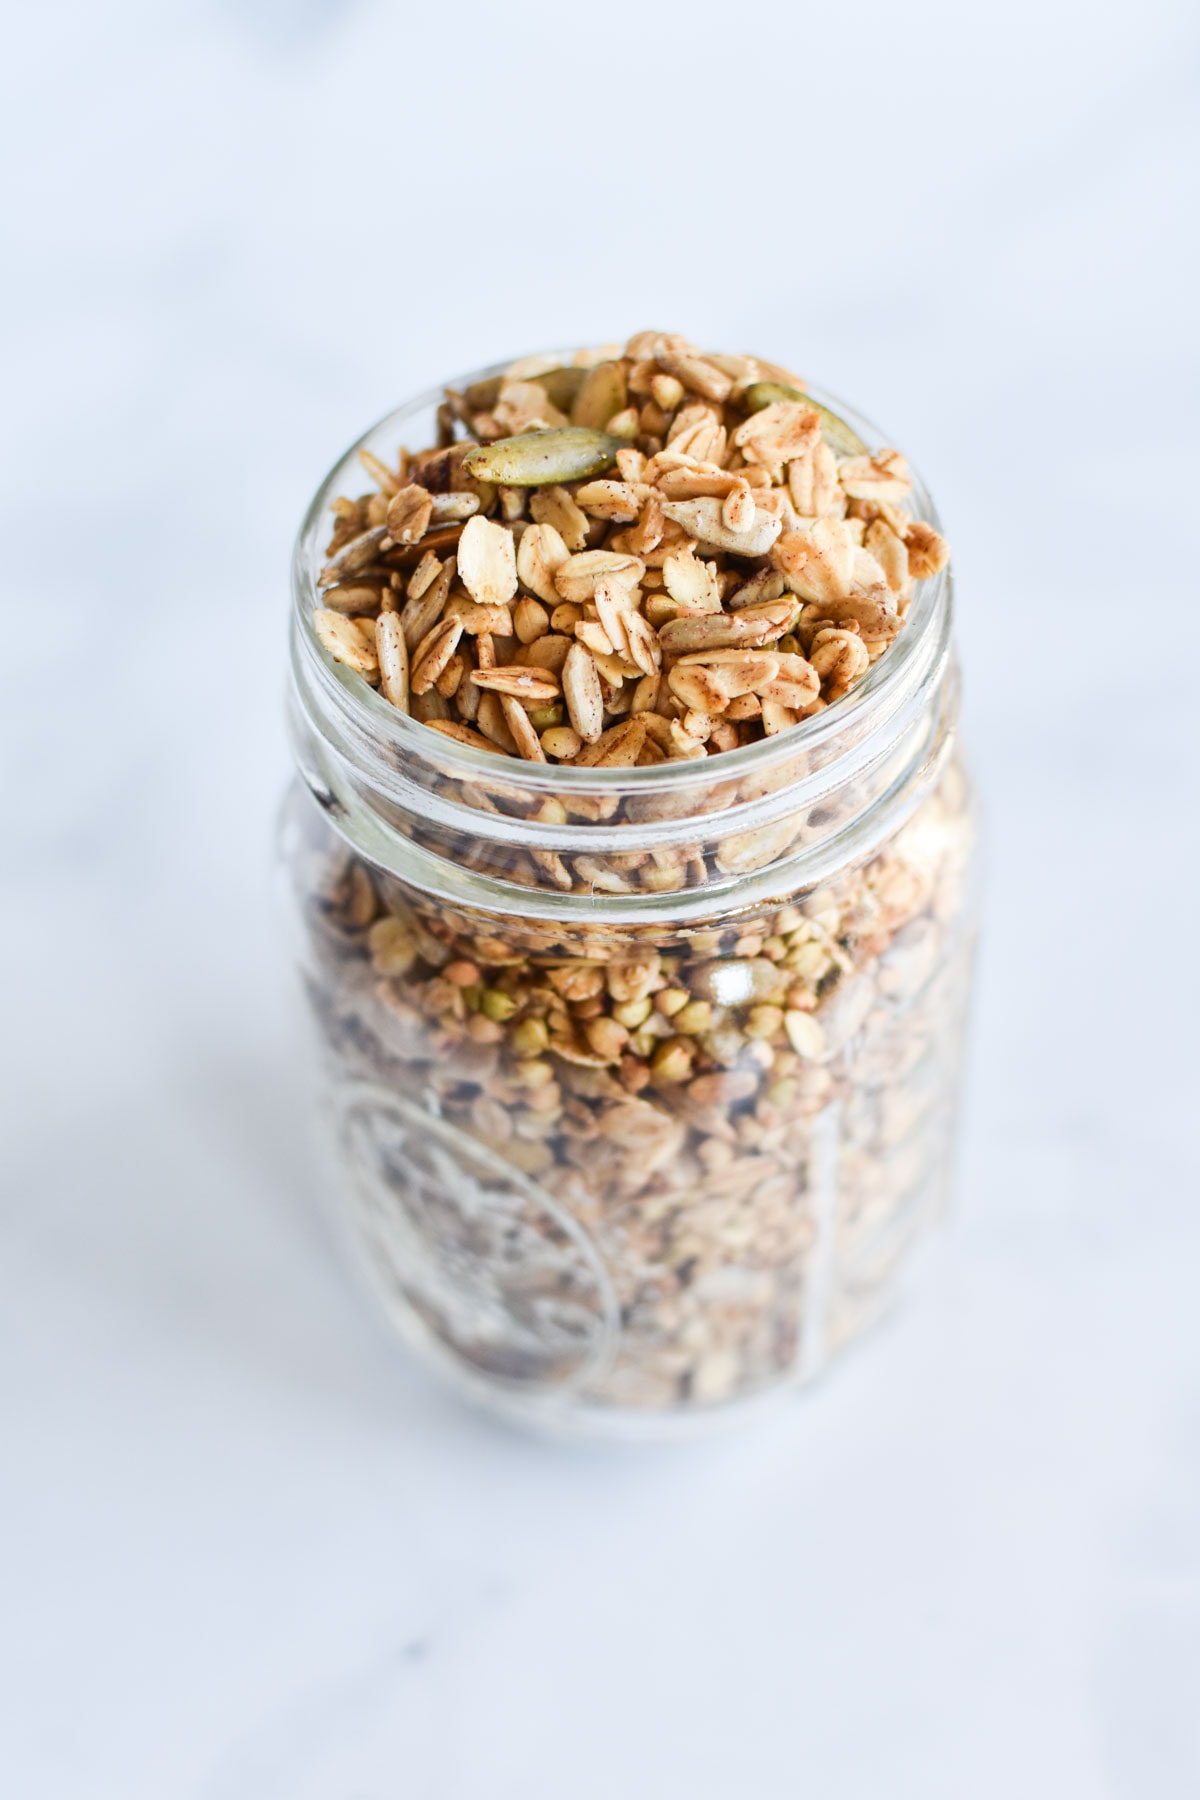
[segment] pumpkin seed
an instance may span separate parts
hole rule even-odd
[[[588,372],[581,368],[572,366],[564,366],[531,378],[546,392],[552,405],[569,415]]]
[[[624,447],[622,440],[597,430],[571,426],[526,433],[472,448],[464,459],[464,468],[474,477],[510,486],[540,486],[580,480],[599,473],[614,464],[618,450]]]
[[[784,383],[765,381],[752,384],[740,394],[741,403],[749,413],[756,413],[775,403],[800,401],[818,413],[822,422],[822,434],[828,444],[841,455],[859,455],[867,453],[867,447],[846,422],[807,393]]]
[[[615,361],[598,365],[586,373],[571,409],[571,423],[577,427],[600,430],[613,418],[624,410],[627,404],[627,390],[623,366]]]

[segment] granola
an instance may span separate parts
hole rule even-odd
[[[297,742],[308,788],[289,812],[289,857],[306,925],[305,979],[326,1058],[331,1118],[360,1242],[400,1326],[492,1399],[550,1424],[690,1416],[809,1377],[884,1306],[910,1250],[939,1211],[947,1175],[972,943],[973,800],[954,754],[957,688],[947,637],[944,538],[913,512],[913,482],[900,452],[870,446],[783,368],[648,331],[605,351],[526,359],[444,397],[432,447],[359,457],[376,491],[333,501],[334,529],[314,588],[302,588],[308,650],[296,663]],[[883,679],[842,706],[911,624]]]
[[[314,625],[327,652],[425,724],[463,723],[512,758],[571,764],[633,710],[646,716],[632,767],[715,755],[784,732],[843,697],[887,650],[906,620],[916,583],[941,570],[949,552],[939,533],[906,511],[911,485],[906,459],[894,448],[869,452],[845,422],[805,394],[802,384],[752,357],[707,355],[677,335],[642,331],[617,352],[581,352],[572,360],[524,358],[499,378],[447,393],[443,424],[453,421],[453,440],[414,453],[401,449],[395,470],[370,451],[362,459],[379,492],[338,502]],[[675,663],[689,652],[747,646],[776,649],[790,664],[784,692],[772,667],[735,695],[702,673],[676,680]],[[552,645],[561,637],[571,646],[562,694],[496,688],[516,706],[477,704],[480,672],[554,668]],[[411,682],[385,677],[375,637],[396,610],[414,662]],[[461,621],[461,631],[434,634],[446,618]]]

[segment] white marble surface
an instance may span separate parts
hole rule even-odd
[[[0,1763],[20,1800],[728,1800],[1184,1800],[1200,1791],[1200,1214],[1197,1207],[1195,578],[1197,34],[1194,8],[1172,2],[717,8],[516,6],[437,8],[272,0],[97,6],[77,2],[15,11],[0,68],[0,127],[16,177],[4,202],[4,967]],[[317,1220],[290,992],[268,873],[273,810],[287,767],[281,727],[286,556],[297,515],[331,456],[369,419],[432,376],[551,341],[601,339],[653,322],[792,360],[887,423],[933,481],[957,546],[970,733],[990,815],[992,877],[959,1211],[919,1301],[813,1397],[738,1438],[658,1453],[528,1443],[471,1414],[390,1344],[331,1255]]]

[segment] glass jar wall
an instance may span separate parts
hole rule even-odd
[[[885,1306],[912,1251],[941,1211],[948,1179],[974,925],[974,805],[956,753],[957,703],[948,571],[920,584],[903,634],[844,700],[781,735],[709,759],[636,768],[580,768],[493,757],[408,719],[322,650],[312,628],[319,554],[333,496],[353,490],[357,445],[317,494],[296,550],[292,727],[301,777],[285,809],[284,849],[303,923],[304,978],[322,1052],[322,1093],[343,1213],[391,1316],[409,1338],[491,1404],[549,1426],[655,1434],[726,1416],[734,1407],[809,1378]],[[392,414],[361,442],[382,455],[420,434],[433,399]]]

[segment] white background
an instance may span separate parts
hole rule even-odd
[[[4,260],[3,1167],[0,1699],[6,1790],[27,1800],[1013,1800],[1193,1800],[1200,1787],[1200,1385],[1196,927],[1197,22],[1185,0],[817,5],[356,5],[327,0],[83,4],[14,7],[0,63],[0,121],[9,169]],[[787,361],[864,407],[909,451],[937,492],[957,554],[970,742],[989,812],[991,885],[958,1213],[919,1298],[815,1395],[739,1436],[670,1452],[558,1448],[518,1438],[468,1412],[390,1342],[333,1256],[318,1217],[289,976],[270,884],[270,835],[287,762],[281,726],[287,552],[301,509],[333,455],[371,419],[441,375],[550,343],[604,341],[650,325]]]

